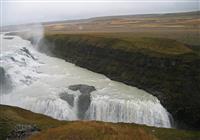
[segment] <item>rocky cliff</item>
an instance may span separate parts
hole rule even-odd
[[[48,35],[40,41],[40,51],[45,52],[49,51],[56,56],[64,59],[77,65],[99,73],[105,74],[105,75],[114,80],[122,82],[143,89],[156,96],[164,106],[173,116],[178,127],[185,128],[199,128],[200,124],[200,58],[196,53],[180,43],[173,40],[157,39],[152,38],[148,39],[144,38],[146,42],[141,43],[141,40],[131,41],[120,39],[93,36],[89,35]],[[141,44],[141,47],[137,46]],[[154,45],[156,49],[153,49]],[[182,50],[187,50],[183,52]]]

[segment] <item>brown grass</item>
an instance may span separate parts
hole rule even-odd
[[[125,125],[112,124],[108,123],[92,122],[74,122],[67,125],[63,126],[57,128],[49,129],[45,131],[30,138],[30,140],[157,140],[157,138],[151,134],[140,127],[129,127]]]
[[[81,22],[81,20],[76,22],[69,22],[45,23],[45,32],[49,34],[79,34],[81,33],[86,34],[91,33],[98,34],[100,33],[104,35],[107,33],[112,36],[119,37],[124,37],[124,36],[128,37],[132,36],[137,37],[160,37],[164,38],[173,39],[187,44],[196,45],[200,45],[200,25],[199,12],[194,12],[190,13],[173,14],[167,15],[135,16],[130,16],[108,17],[102,17],[98,18],[85,22]],[[63,26],[62,30],[59,26]],[[81,25],[81,30],[80,28]]]

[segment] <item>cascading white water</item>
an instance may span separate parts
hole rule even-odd
[[[132,122],[154,126],[163,127],[171,127],[169,115],[167,111],[162,106],[157,98],[140,89],[126,85],[122,83],[113,81],[104,76],[76,66],[61,59],[50,57],[35,50],[29,41],[24,40],[16,36],[9,36],[0,35],[2,40],[1,45],[1,55],[0,59],[1,65],[5,71],[5,77],[10,79],[12,87],[12,91],[8,93],[4,93],[1,89],[0,103],[9,105],[18,106],[39,113],[45,114],[61,120],[76,120],[80,119],[78,112],[78,102],[82,93],[79,91],[73,91],[68,88],[71,85],[83,84],[93,86],[97,89],[90,93],[89,105],[87,110],[84,115],[85,115],[84,119],[105,121],[112,122],[126,122],[130,123]],[[70,98],[72,103],[66,101],[62,98]],[[61,98],[61,93],[65,93],[65,97]]]
[[[89,117],[89,119],[94,120],[98,120],[114,122],[125,122],[129,123],[133,122],[141,124],[146,124],[154,126],[164,126],[169,127],[169,123],[168,116],[163,108],[159,103],[160,102],[156,103],[151,101],[142,101],[135,99],[115,99],[117,98],[112,99],[112,98],[108,96],[101,97],[103,96],[98,96],[95,98],[93,98],[91,105],[88,111]]]

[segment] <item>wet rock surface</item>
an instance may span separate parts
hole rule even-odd
[[[5,83],[5,71],[3,67],[0,67],[0,78],[1,82],[0,80],[1,84],[3,84],[4,81]]]
[[[76,91],[80,91],[81,95],[79,95],[78,102],[78,117],[81,119],[85,119],[85,113],[88,109],[90,105],[91,101],[90,93],[96,90],[94,86],[92,86],[81,84],[77,84],[79,85],[72,85],[68,87],[71,90]]]
[[[10,92],[12,88],[11,81],[9,75],[7,75],[5,69],[2,67],[0,67],[0,88],[1,94],[4,94],[9,92],[9,90]]]
[[[79,85],[72,85],[68,87],[69,89],[75,91],[79,90],[82,94],[90,94],[91,92],[96,90],[94,86],[92,86],[81,84],[77,84]]]
[[[15,37],[4,37],[4,39],[11,40]]]
[[[27,55],[25,56],[32,58],[33,60],[37,60],[35,58],[30,52],[27,48],[23,47],[21,50]]]
[[[74,95],[70,94],[66,93],[68,92],[64,92],[60,94],[60,98],[66,101],[67,101],[67,103],[73,107],[74,105]]]

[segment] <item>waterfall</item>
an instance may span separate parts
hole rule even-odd
[[[5,92],[1,89],[0,99],[0,103],[8,105],[18,106],[35,112],[44,114],[60,120],[80,120],[80,119],[105,121],[108,122],[120,122],[144,124],[152,126],[163,127],[171,127],[169,114],[166,110],[160,103],[158,99],[145,91],[122,83],[113,81],[103,75],[92,72],[88,70],[76,66],[61,59],[51,57],[41,53],[34,49],[30,42],[22,39],[16,36],[6,36],[2,34],[1,37],[2,41],[0,61],[2,66],[1,71],[2,72],[9,77],[10,85],[6,86],[10,88],[9,92]]]
[[[151,126],[153,126],[170,127],[170,123],[168,114],[167,114],[165,109],[161,106],[159,102],[153,102],[149,101],[143,102],[145,101],[126,99],[112,99],[112,97],[104,96],[97,96],[92,99],[92,101],[88,111],[88,116],[89,120],[95,120],[111,122],[123,122],[130,123],[147,124]]]

